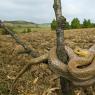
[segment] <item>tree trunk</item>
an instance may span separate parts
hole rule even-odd
[[[67,20],[62,17],[61,1],[62,0],[54,0],[54,7],[53,5],[54,9],[57,23],[56,35],[57,37],[56,42],[57,40],[57,48],[56,52],[59,59],[60,60],[66,64],[68,63],[69,58],[65,50],[65,49],[64,45],[65,47],[64,43],[64,21],[65,21]],[[71,92],[72,94],[72,90],[70,86],[70,82],[64,78],[62,77],[60,77],[60,86],[61,84],[62,95],[72,95]]]

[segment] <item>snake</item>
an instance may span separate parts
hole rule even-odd
[[[60,61],[57,56],[56,51],[56,47],[55,47],[50,50],[49,59],[50,60],[49,65],[50,69],[56,73],[57,74],[68,79],[68,80],[72,81],[72,83],[76,86],[88,86],[93,84],[94,82],[95,84],[95,72],[94,74],[95,70],[95,45],[93,45],[90,49],[86,50],[88,49],[79,49],[79,48],[73,51],[70,47],[65,46],[65,49],[69,57],[69,60],[67,65],[63,62]]]
[[[94,53],[88,50],[84,49],[81,49],[79,48],[74,51],[74,52],[80,56],[76,57],[75,57],[70,60],[68,64],[68,69],[72,76],[73,76],[78,79],[83,80],[91,79],[95,74],[93,73],[95,70],[95,63],[92,61],[95,60],[95,56],[94,58],[95,54]]]

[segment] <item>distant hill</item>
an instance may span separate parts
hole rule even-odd
[[[15,21],[4,21],[5,25],[13,27],[37,27],[39,25],[33,22],[30,22],[21,20],[17,20]]]
[[[5,24],[9,26],[16,27],[20,26],[21,27],[42,27],[42,28],[46,27],[50,27],[50,23],[45,23],[39,24],[32,22],[21,20],[16,20],[12,21],[4,21]]]
[[[4,21],[4,23],[8,23],[15,24],[35,24],[36,26],[36,23],[32,22],[25,21],[21,20],[16,20],[18,21]]]

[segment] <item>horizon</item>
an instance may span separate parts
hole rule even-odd
[[[17,21],[23,21],[36,24],[50,24],[52,21],[49,23],[50,22],[38,23],[26,20],[1,20],[0,18],[0,20],[4,22],[5,21],[6,22],[10,21],[8,22]],[[79,18],[80,24],[83,24],[84,19],[85,20],[90,20],[92,24],[93,23],[94,25],[95,22],[92,22],[91,19],[88,19],[84,18],[83,21],[80,21],[79,17],[78,20]],[[70,21],[67,22],[70,24],[71,24],[71,22],[74,18],[78,18],[77,17],[75,17]]]

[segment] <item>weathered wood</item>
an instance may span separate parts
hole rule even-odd
[[[54,0],[54,7],[53,5],[54,9],[57,23],[56,35],[57,37],[56,42],[57,40],[57,48],[56,52],[57,50],[57,55],[60,60],[67,64],[68,60],[68,56],[65,50],[65,49],[64,45],[65,47],[64,42],[64,22],[65,20],[62,15],[61,5],[61,1],[59,0]]]
[[[28,45],[21,40],[16,34],[5,26],[3,22],[0,21],[0,27],[1,27],[8,33],[15,39],[16,43],[20,44],[25,50],[25,53],[27,53],[31,55],[31,56],[35,58],[39,56],[39,54],[35,51],[28,47]]]
[[[53,5],[55,13],[57,24],[56,34],[57,38],[56,40],[57,42],[57,51],[56,49],[57,55],[59,59],[60,60],[66,64],[68,63],[69,58],[67,54],[64,45],[65,47],[64,42],[64,22],[65,20],[62,16],[61,1],[62,0],[54,0],[54,5]],[[62,77],[60,77],[61,91],[62,89],[62,95],[71,95],[72,91],[71,87],[69,86],[71,86],[69,81]]]

